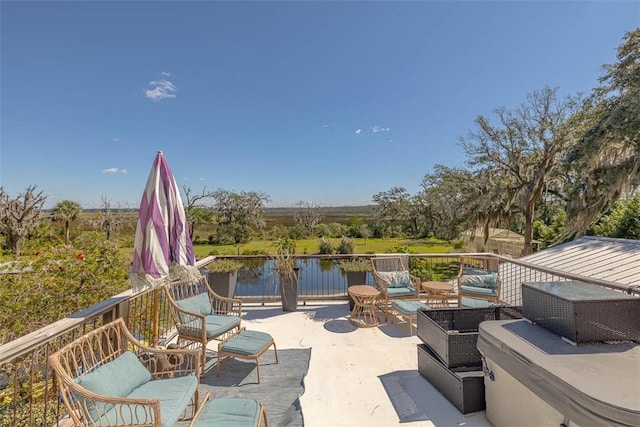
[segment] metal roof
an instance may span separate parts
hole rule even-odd
[[[615,282],[626,285],[640,284],[640,240],[632,240],[586,236],[576,240],[545,249],[519,259],[533,264],[574,274]]]

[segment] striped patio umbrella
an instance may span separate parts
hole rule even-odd
[[[141,201],[135,237],[132,271],[130,276],[132,288],[136,291],[150,288],[154,289],[154,339],[157,345],[159,320],[158,299],[158,288],[172,280],[197,281],[201,275],[196,267],[193,247],[189,234],[184,208],[176,182],[162,151],[158,151],[151,169]]]

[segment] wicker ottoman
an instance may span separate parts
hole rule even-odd
[[[217,376],[220,376],[220,367],[223,361],[229,358],[247,359],[256,361],[256,366],[258,383],[260,383],[259,364],[259,358],[269,347],[273,346],[275,354],[276,362],[278,364],[278,358],[276,346],[272,337],[267,333],[256,331],[251,331],[243,328],[240,332],[232,337],[219,343],[218,350],[218,361],[216,369]]]

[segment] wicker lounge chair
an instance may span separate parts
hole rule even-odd
[[[157,427],[175,424],[179,420],[190,420],[199,409],[199,382],[197,374],[201,368],[198,350],[151,348],[137,341],[128,330],[123,320],[119,318],[80,337],[63,347],[48,358],[49,365],[53,368],[60,396],[74,425],[79,426],[150,426]]]
[[[240,328],[242,308],[240,299],[227,298],[217,295],[208,284],[206,276],[202,275],[200,282],[192,283],[174,282],[164,286],[171,315],[176,326],[178,334],[178,344],[182,346],[184,341],[201,344],[202,363],[202,370],[201,374],[204,375],[205,369],[207,343],[213,340],[221,341],[238,333]]]
[[[372,272],[376,287],[380,291],[379,306],[385,314],[385,321],[388,321],[388,314],[391,309],[393,300],[417,300],[419,296],[419,290],[421,282],[420,278],[409,274],[408,264],[406,267],[401,257],[389,256],[371,258],[372,268]]]

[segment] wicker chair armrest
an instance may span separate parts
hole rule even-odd
[[[195,349],[151,347],[137,340],[127,329],[122,331],[126,334],[129,341],[129,349],[138,355],[138,358],[145,364],[146,361],[147,368],[155,378],[179,376],[184,376],[199,372],[200,366],[199,350]],[[204,329],[204,316],[202,315],[181,310],[182,311],[196,320],[200,320],[200,327]]]
[[[144,348],[144,353],[140,354],[139,357],[143,363],[151,373],[154,379],[180,377],[200,373],[200,350],[196,349],[176,348],[163,348],[155,347],[148,349]]]
[[[420,290],[422,281],[421,278],[418,277],[413,275],[410,275],[410,279],[412,284],[415,290],[416,289],[418,291]]]
[[[242,299],[224,297],[216,294],[214,294],[214,297],[210,299],[214,314],[223,314],[232,315],[240,317],[242,313]]]

